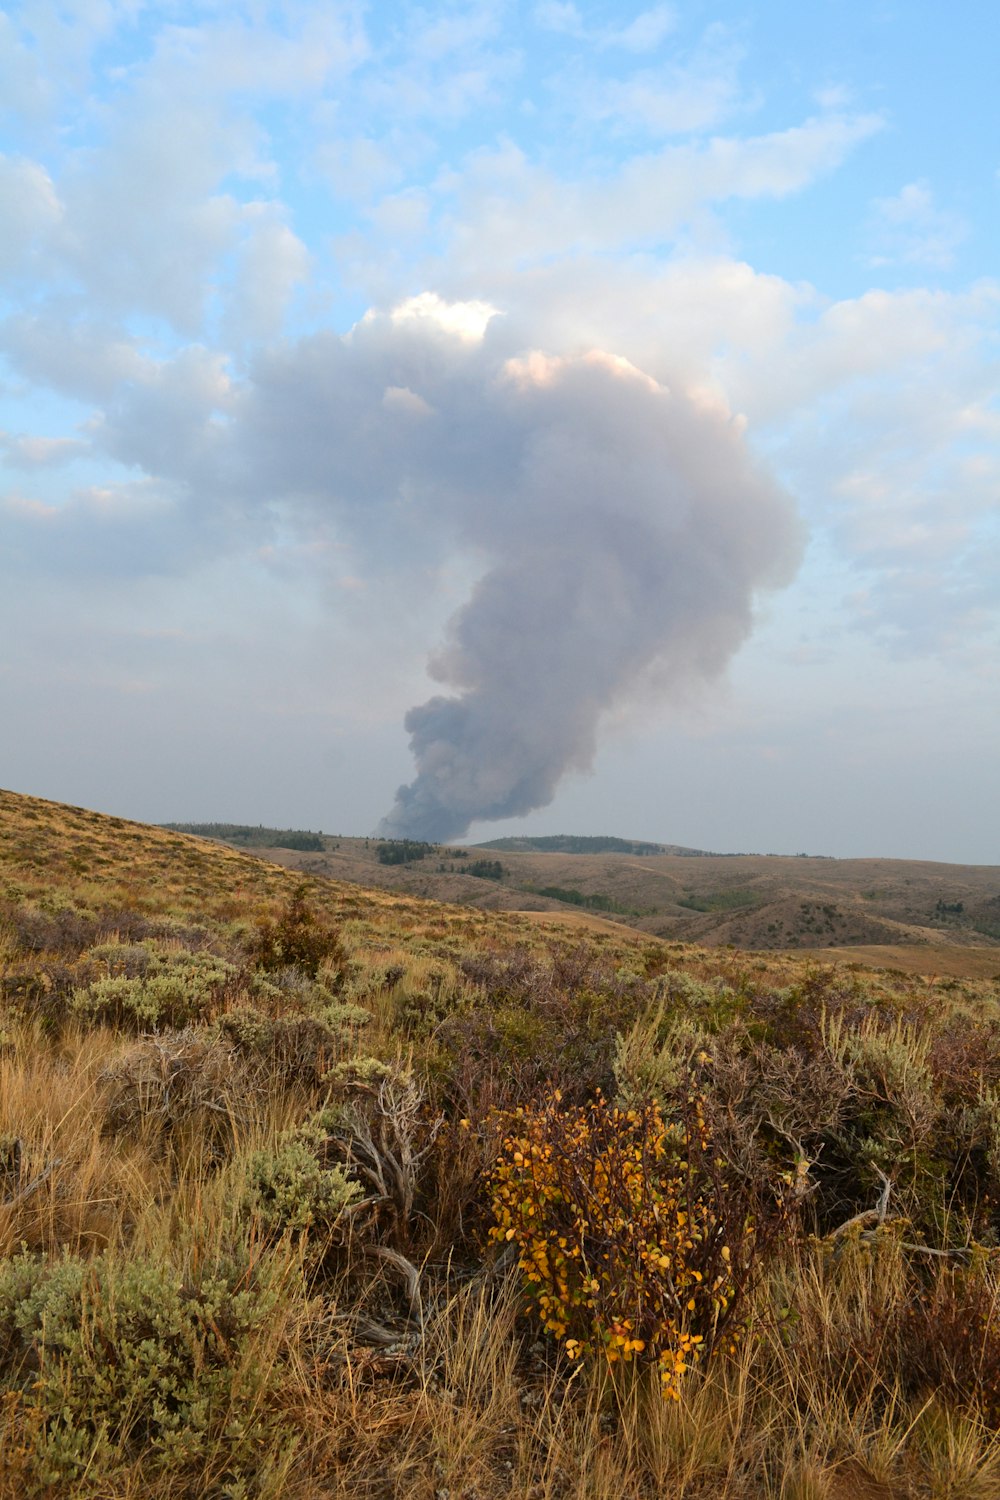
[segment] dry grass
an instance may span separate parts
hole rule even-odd
[[[802,1233],[764,1271],[744,1339],[682,1383],[679,1402],[663,1401],[648,1371],[573,1365],[529,1316],[516,1270],[489,1271],[484,1176],[495,1159],[499,1111],[544,1085],[531,1070],[543,1046],[585,1098],[614,1061],[604,1037],[635,1022],[632,1051],[673,1045],[658,1016],[705,1043],[705,1082],[727,1087],[761,1161],[795,1169],[788,1135],[806,1137],[821,1068],[855,1069],[850,1119],[841,1111],[808,1171],[840,1152],[828,1205],[872,1206],[882,1163],[916,1206],[947,1176],[934,1152],[961,1125],[960,1173],[935,1218],[947,1249],[998,1218],[989,1203],[958,1201],[970,1171],[989,1183],[1000,1153],[996,1047],[1000,994],[988,978],[863,975],[782,954],[699,949],[622,930],[459,908],[315,877],[305,899],[343,943],[344,959],[318,976],[275,973],[264,1020],[290,1023],[282,1047],[241,1045],[225,1024],[260,1002],[251,986],[182,1030],[136,1031],[86,1022],[56,1000],[83,980],[92,948],[114,939],[221,955],[244,974],[255,923],[284,909],[301,877],[223,846],[0,792],[0,1262],[0,1282],[23,1246],[49,1268],[77,1256],[117,1277],[136,1266],[161,1267],[190,1289],[221,1265],[271,1309],[241,1340],[220,1329],[228,1416],[193,1462],[165,1464],[136,1435],[144,1412],[130,1408],[124,1367],[121,1432],[68,1479],[46,1480],[38,1458],[59,1421],[35,1394],[44,1336],[25,1366],[15,1363],[16,1330],[0,1316],[0,1500],[70,1493],[116,1500],[247,1497],[299,1500],[655,1500],[1000,1500],[1000,1447],[992,1396],[997,1271],[991,1249],[978,1250],[979,1301],[946,1278],[966,1260],[922,1256],[915,1228],[865,1217],[855,1231],[817,1243]],[[308,1125],[329,1104],[320,1155],[356,1132],[400,1188],[316,1244],[307,1225],[276,1240],[248,1205],[254,1163]],[[367,1056],[414,1085],[390,1130],[376,1116],[394,1096],[364,1071]],[[326,1008],[349,1003],[369,1013],[315,1049]],[[777,1072],[765,1049],[809,1049],[809,1065]],[[962,1327],[964,1306],[986,1310],[984,1328]],[[938,1336],[907,1335],[909,1314]]]
[[[996,1435],[927,1397],[913,1402],[887,1391],[868,1373],[851,1395],[830,1386],[821,1353],[788,1346],[773,1329],[743,1344],[735,1356],[688,1383],[678,1404],[663,1401],[649,1378],[591,1381],[549,1366],[517,1333],[517,1302],[508,1289],[496,1302],[472,1288],[449,1300],[402,1362],[343,1346],[329,1350],[326,1364],[299,1368],[299,1423],[313,1435],[299,1456],[302,1495],[439,1498],[442,1492],[469,1500],[606,1500],[610,1495],[706,1500],[905,1500],[994,1500],[1000,1493],[1000,1444]],[[828,1294],[820,1291],[814,1313],[820,1321],[829,1311]]]
[[[810,955],[819,963],[852,963],[879,969],[896,969],[910,975],[967,979],[996,979],[1000,974],[1000,949],[994,946],[965,947],[956,943],[946,944],[929,942],[918,945],[859,945],[848,948],[819,948]]]
[[[158,1170],[145,1151],[124,1149],[103,1137],[100,1078],[108,1059],[109,1038],[99,1033],[67,1035],[57,1048],[46,1048],[30,1027],[18,1034],[13,1047],[0,1059],[0,1138],[5,1142],[6,1190],[0,1209],[0,1253],[9,1255],[22,1243],[34,1250],[96,1250],[121,1239],[125,1227],[155,1193]]]

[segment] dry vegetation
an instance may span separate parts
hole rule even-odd
[[[1000,989],[995,979],[933,978],[662,941],[607,925],[581,928],[445,905],[300,874],[208,842],[0,792],[0,1498],[20,1496],[412,1497],[418,1500],[605,1500],[605,1496],[807,1500],[1000,1497]]]
[[[698,944],[770,951],[816,951],[878,966],[892,964],[913,972],[979,977],[1000,975],[1000,868],[879,859],[845,860],[806,856],[539,852],[517,848],[484,851],[503,871],[500,881],[468,874],[484,852],[472,848],[461,857],[445,847],[412,864],[384,866],[377,859],[377,841],[326,837],[323,851],[259,850],[288,868],[492,911],[535,911],[596,929],[606,922],[659,937]],[[597,901],[601,916],[543,893],[560,888],[585,901]]]

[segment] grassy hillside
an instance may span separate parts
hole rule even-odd
[[[259,825],[246,825],[226,823],[168,823],[161,826],[171,831],[183,832],[227,842],[237,847],[250,848],[272,847],[312,851],[320,851],[324,848],[323,835],[318,832],[295,829],[280,829]]]
[[[426,846],[419,862],[381,865],[377,840],[323,839],[323,851],[260,850],[288,867],[492,911],[566,912],[581,907],[611,916],[621,925],[652,936],[702,945],[778,951],[822,950],[824,954],[962,977],[1000,973],[1000,867],[873,859],[847,860],[803,856],[711,855],[641,844],[637,853],[579,845],[627,844],[615,839],[579,840],[562,835],[552,840],[502,839],[468,850]]]
[[[587,911],[490,912],[289,869],[215,842],[0,792],[0,1500],[19,1495],[536,1499],[680,1496],[745,1500],[1000,1496],[1000,986],[991,978],[939,978],[664,940]],[[712,906],[712,891],[747,889],[750,872],[736,870],[732,885],[685,886],[693,920],[746,918],[743,898]]]

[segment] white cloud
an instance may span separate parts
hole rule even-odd
[[[47,239],[59,222],[62,210],[55,187],[47,171],[38,163],[22,158],[0,155],[0,276],[21,275],[33,267],[43,271]],[[43,266],[36,265],[40,257]]]
[[[640,69],[623,78],[609,79],[598,74],[574,81],[574,88],[580,113],[623,130],[640,130],[653,135],[684,134],[703,131],[719,123],[739,101],[738,69],[743,50],[735,45],[724,28],[711,27],[691,56]]]
[[[585,32],[583,19],[577,5],[570,0],[543,0],[534,7],[532,15],[535,24],[544,29],[563,34],[582,36]]]
[[[390,320],[394,326],[413,324],[418,326],[430,324],[469,343],[480,343],[490,322],[500,310],[485,301],[447,302],[435,293],[425,292],[404,301],[391,311]]]
[[[873,248],[870,258],[873,266],[898,262],[936,269],[946,269],[953,264],[959,248],[968,235],[969,227],[960,216],[937,207],[931,190],[927,182],[919,181],[905,185],[896,196],[875,199],[871,232]]]
[[[417,417],[425,417],[433,414],[433,409],[426,400],[408,387],[387,386],[382,398],[382,405],[390,410],[394,409],[407,412]],[[355,586],[359,586],[355,580]]]
[[[114,324],[76,318],[74,308],[54,303],[41,312],[13,314],[0,325],[0,351],[19,374],[38,385],[86,402],[109,402],[123,383],[144,378],[153,368],[139,341],[123,334]]]
[[[305,245],[267,204],[245,209],[244,217],[250,229],[239,250],[232,290],[228,299],[224,329],[229,347],[239,348],[243,340],[275,337],[280,334],[288,306],[297,288],[308,280],[310,257]]]
[[[0,12],[0,95],[8,112],[35,120],[43,114],[49,101],[51,88],[43,77],[36,58],[18,33],[13,18],[5,12]]]
[[[318,172],[331,186],[337,195],[350,199],[364,201],[399,181],[402,174],[402,168],[398,156],[385,145],[369,137],[361,136],[345,136],[325,141],[315,151],[315,165]]]
[[[200,329],[211,274],[219,257],[234,246],[241,221],[241,208],[232,195],[218,189],[242,145],[239,134],[210,109],[191,105],[167,122],[163,111],[145,104],[120,118],[106,146],[75,163],[62,182],[65,214],[56,243],[61,259],[85,292],[89,304],[117,314],[140,311],[158,315],[189,334]]]
[[[0,432],[0,452],[9,466],[26,470],[59,467],[91,451],[88,443],[77,439],[31,435],[14,435]]]
[[[578,6],[570,0],[542,0],[533,8],[532,19],[540,28],[590,43],[600,50],[618,49],[632,53],[654,52],[677,27],[677,13],[672,5],[658,4],[639,12],[632,20],[622,24],[603,26],[589,26]]]
[[[198,489],[212,477],[221,488],[229,476],[222,471],[228,441],[226,424],[236,395],[226,356],[198,345],[187,345],[171,358],[144,367],[142,377],[120,391],[117,400],[107,405],[102,425],[94,425],[94,437],[118,463],[141,468],[154,478],[179,478]]]
[[[116,78],[112,108],[83,89],[78,125],[86,144],[77,150],[56,152],[60,168],[54,184],[39,163],[0,161],[0,214],[10,229],[0,244],[0,269],[21,267],[28,252],[45,265],[49,281],[84,298],[89,313],[123,317],[138,313],[162,319],[189,337],[202,330],[212,281],[224,259],[240,249],[238,273],[241,282],[231,303],[245,310],[250,337],[275,330],[290,287],[303,279],[304,255],[288,227],[261,227],[258,206],[239,201],[239,180],[278,185],[267,138],[251,114],[270,98],[301,100],[339,80],[364,61],[368,48],[355,6],[316,7],[293,0],[267,25],[250,9],[219,13],[211,7],[160,20],[146,46]],[[90,51],[103,34],[114,29],[129,8],[77,5],[58,19],[42,10],[26,12],[26,27],[56,77],[62,65],[85,73]]]
[[[502,30],[500,10],[496,4],[480,3],[463,11],[434,15],[432,19],[424,12],[417,12],[418,20],[410,39],[410,52],[414,58],[437,62],[480,49],[495,40]]]
[[[500,102],[504,89],[520,71],[520,54],[503,33],[501,5],[485,3],[443,14],[414,9],[406,33],[378,59],[379,67],[370,69],[359,85],[366,105],[396,129],[404,119],[428,129],[465,120],[476,109]]]
[[[982,635],[987,614],[998,628],[997,516],[1000,470],[994,429],[1000,400],[1000,380],[984,353],[1000,332],[1000,286],[985,284],[968,294],[874,293],[832,305],[790,330],[774,349],[732,355],[719,367],[722,381],[753,418],[767,422],[768,451],[804,503],[811,521],[824,529],[865,586],[848,607],[858,625],[909,652],[966,651]]]
[[[93,582],[110,578],[135,579],[184,574],[219,546],[218,519],[185,507],[183,494],[155,477],[136,480],[111,482],[74,489],[56,506],[47,505],[21,490],[0,495],[0,511],[8,556],[18,577],[51,576]]]
[[[817,117],[791,128],[755,137],[714,137],[704,143],[678,145],[632,157],[613,172],[581,181],[565,180],[538,166],[511,144],[473,157],[462,175],[451,184],[456,204],[447,216],[447,262],[453,273],[456,262],[466,274],[501,275],[552,256],[666,245],[707,207],[733,199],[778,199],[796,193],[835,168],[853,148],[882,128],[882,120],[874,115]]]
[[[604,46],[614,46],[633,52],[642,53],[655,50],[676,27],[677,19],[673,5],[659,4],[641,12],[626,26],[619,28],[611,28],[601,33],[601,41]]]
[[[303,95],[320,91],[330,80],[343,77],[369,57],[369,47],[358,9],[350,6],[315,5],[296,0],[285,4],[269,26],[252,7],[221,7],[221,20],[214,8],[196,24],[166,25],[159,32],[147,76],[159,88],[170,85],[182,89],[186,97],[195,98],[249,95],[300,100]]]
[[[397,193],[384,196],[371,211],[371,220],[377,229],[398,243],[402,240],[415,240],[422,236],[428,225],[432,207],[431,197],[424,189],[410,188]]]

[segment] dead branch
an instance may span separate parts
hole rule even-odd
[[[423,1305],[420,1287],[420,1273],[413,1263],[397,1251],[385,1246],[374,1246],[369,1249],[368,1253],[391,1266],[400,1273],[403,1279],[411,1314],[418,1326],[423,1328]]]
[[[880,1168],[874,1168],[883,1182],[883,1188],[876,1206],[856,1214],[833,1230],[825,1239],[832,1241],[836,1240],[853,1228],[873,1223],[883,1223],[886,1217],[892,1189],[892,1182]]]
[[[10,1197],[0,1200],[0,1206],[7,1208],[19,1206],[32,1197],[62,1162],[62,1158],[53,1158],[44,1170],[28,1184]]]

